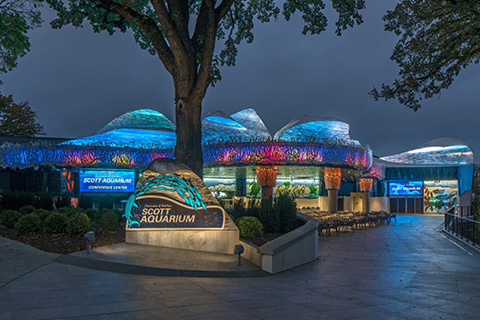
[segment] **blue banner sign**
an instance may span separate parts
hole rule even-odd
[[[423,182],[421,181],[390,181],[389,184],[389,192],[390,196],[422,196],[423,192]]]
[[[135,187],[135,170],[82,170],[79,175],[79,182],[80,192],[133,192]]]

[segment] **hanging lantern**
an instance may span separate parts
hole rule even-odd
[[[334,189],[338,190],[340,188],[341,178],[341,168],[331,168],[327,167],[324,174],[325,186],[327,190],[331,190]]]
[[[267,186],[271,187],[275,186],[277,173],[278,173],[277,166],[257,166],[256,169],[257,181],[258,185],[263,186],[261,187]]]
[[[368,192],[372,191],[373,183],[373,179],[363,178],[359,178],[358,183],[360,192]]]

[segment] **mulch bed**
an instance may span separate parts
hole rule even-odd
[[[285,234],[286,233],[268,233],[259,237],[244,239],[247,242],[255,244],[256,246],[260,246],[281,236]]]
[[[11,229],[0,226],[0,237],[6,238],[21,242],[47,252],[67,254],[79,251],[86,250],[86,240],[83,236],[81,237],[72,236],[67,234],[47,234],[43,232],[35,232],[22,235],[18,235],[14,229]],[[115,231],[109,231],[98,229],[93,229],[95,232],[95,241],[91,243],[91,247],[93,248],[120,243],[125,241],[125,231],[124,227],[122,229]]]

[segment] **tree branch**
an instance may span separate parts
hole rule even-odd
[[[126,6],[110,0],[99,0],[101,7],[109,11],[116,13],[142,30],[148,36],[157,52],[157,54],[168,72],[172,75],[173,69],[173,55],[161,31],[155,22],[151,18],[136,11]]]
[[[171,49],[174,53],[174,58],[179,58],[184,62],[188,60],[186,48],[175,26],[172,22],[171,15],[168,11],[165,5],[164,0],[150,0],[153,6],[158,18],[159,23],[164,31],[166,39],[170,45]]]
[[[230,8],[234,2],[234,0],[223,0],[215,10],[217,24],[227,13]]]

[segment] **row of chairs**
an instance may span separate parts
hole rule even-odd
[[[339,211],[334,214],[330,214],[327,212],[314,207],[303,207],[298,211],[311,216],[319,221],[319,232],[320,236],[330,236],[332,229],[337,233],[348,231],[354,232],[354,230],[364,229],[368,227],[375,226],[381,224],[389,224],[396,220],[396,214],[390,214],[384,211],[380,211],[365,213],[354,211]]]

